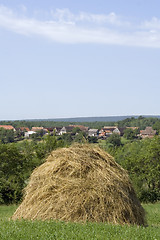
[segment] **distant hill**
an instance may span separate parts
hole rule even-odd
[[[115,116],[99,117],[85,117],[69,118],[62,118],[46,119],[38,119],[26,120],[29,121],[47,121],[64,122],[115,122],[123,120],[127,118],[132,118],[130,117],[138,118],[140,115],[136,116],[138,115],[132,115],[130,116]],[[160,118],[160,115],[141,115],[142,116],[146,118]]]

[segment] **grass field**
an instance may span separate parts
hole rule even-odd
[[[160,202],[155,204],[147,204],[143,205],[146,211],[147,215],[148,227],[126,226],[112,225],[108,224],[88,223],[84,224],[70,223],[51,221],[23,221],[25,220],[17,221],[10,221],[8,218],[12,215],[16,208],[14,205],[10,206],[0,206],[0,240],[20,240],[24,239],[29,240],[37,240],[35,239],[44,240],[50,240],[54,239],[61,240],[95,240],[129,240],[145,240],[149,240],[151,239],[156,240],[160,240]]]

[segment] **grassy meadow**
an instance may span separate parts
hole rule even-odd
[[[126,226],[113,225],[102,223],[87,223],[83,224],[75,223],[69,223],[54,221],[23,221],[25,220],[17,221],[13,221],[9,219],[17,208],[18,207],[14,205],[8,206],[0,206],[0,239],[3,240],[23,240],[21,239],[32,240],[38,239],[41,240],[50,240],[54,239],[61,240],[73,240],[71,239],[80,240],[91,240],[89,239],[98,240],[126,240],[131,239],[136,240],[140,239],[141,240],[147,239],[146,240],[154,239],[152,240],[160,240],[160,203],[156,203],[154,204],[144,204],[143,207],[145,208],[147,216],[148,227],[129,226],[125,225]]]

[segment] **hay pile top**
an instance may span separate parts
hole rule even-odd
[[[46,220],[51,219],[67,221],[82,222],[90,221],[101,222],[108,222],[118,224],[133,224],[144,225],[144,211],[138,200],[125,170],[120,167],[109,154],[99,148],[95,148],[87,144],[82,145],[74,145],[69,148],[64,148],[53,151],[44,164],[35,169],[32,174],[28,185],[25,190],[24,200],[14,214],[12,219],[37,219]]]

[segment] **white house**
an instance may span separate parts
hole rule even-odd
[[[29,138],[31,135],[37,133],[34,131],[27,131],[29,132],[25,132],[25,138]]]

